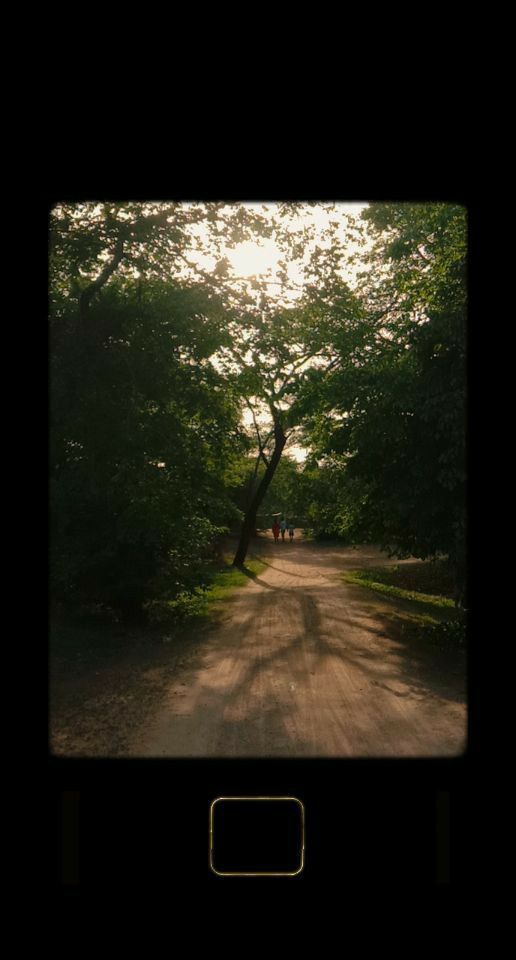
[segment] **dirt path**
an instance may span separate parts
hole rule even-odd
[[[403,639],[395,604],[359,587],[342,582],[342,570],[389,563],[386,556],[373,548],[348,549],[314,546],[299,540],[276,544],[264,536],[256,550],[267,564],[265,570],[227,603],[224,622],[208,634],[185,657],[156,712],[132,740],[128,755],[164,757],[302,757],[444,756],[461,754],[466,747],[466,712],[465,669],[463,660]]]

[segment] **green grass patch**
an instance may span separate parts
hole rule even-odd
[[[224,601],[262,571],[266,566],[256,557],[250,554],[242,570],[232,566],[232,555],[226,554],[223,561],[207,565],[200,577],[200,584],[193,592],[183,593],[169,600],[165,598],[147,603],[145,610],[146,618],[142,624],[123,624],[116,621],[110,611],[90,610],[81,615],[57,616],[51,619],[50,630],[50,644],[52,656],[78,662],[103,656],[108,652],[125,651],[142,643],[162,642],[165,634],[167,639],[181,635],[192,624],[200,626],[218,618],[222,611]]]
[[[349,571],[344,574],[344,579],[348,582],[364,586],[382,594],[430,606],[441,608],[455,608],[454,601],[448,597],[440,595],[428,594],[412,589],[412,590],[384,581],[392,576],[388,568],[370,568],[368,569]]]
[[[377,582],[427,596],[446,598],[453,601],[454,587],[454,580],[452,567],[447,559],[443,558],[430,561],[417,561],[367,569],[361,572],[368,575]]]
[[[398,614],[402,622],[401,629],[406,636],[423,640],[441,648],[460,646],[466,643],[466,620],[464,612],[457,608],[451,596],[453,581],[447,561],[436,561],[353,570],[345,572],[342,578],[347,582],[370,589],[387,597],[402,601]],[[436,593],[425,592],[431,587]]]
[[[230,597],[234,592],[248,584],[251,579],[265,569],[265,565],[259,558],[251,556],[247,559],[242,570],[233,566],[231,557],[225,556],[222,564],[215,565],[205,571],[202,584],[190,593],[183,593],[172,600],[156,601],[148,605],[148,612],[151,622],[161,623],[165,620],[174,623],[183,623],[196,619],[207,619],[217,614],[221,603]]]

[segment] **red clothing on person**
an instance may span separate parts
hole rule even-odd
[[[275,541],[276,540],[278,539],[280,531],[280,528],[276,521],[272,526],[272,530]]]

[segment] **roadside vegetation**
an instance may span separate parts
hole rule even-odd
[[[249,555],[245,564],[239,569],[232,564],[233,556],[226,553],[221,561],[213,564],[205,569],[202,583],[191,592],[184,592],[170,601],[155,601],[149,605],[149,624],[161,625],[168,623],[174,625],[188,623],[200,619],[216,619],[222,603],[231,597],[235,592],[249,583],[249,579],[261,572],[265,568],[265,564],[255,557]]]
[[[346,582],[366,588],[396,601],[402,601],[397,606],[404,619],[403,632],[440,647],[465,645],[466,639],[466,611],[457,605],[453,597],[454,589],[453,571],[447,558],[433,561],[421,562],[346,571],[343,577]]]
[[[209,560],[220,557],[220,542],[229,532],[237,536],[233,565],[245,564],[255,528],[282,511],[318,539],[339,538],[343,545],[376,543],[400,558],[449,556],[456,599],[465,601],[465,420],[466,209],[454,204],[369,203],[356,218],[332,204],[318,204],[328,224],[315,234],[312,204],[257,205],[214,203],[60,202],[50,215],[50,584],[52,604],[70,610],[93,604],[132,625],[163,611],[200,610],[203,571]],[[227,258],[245,244],[258,251],[271,240],[282,257],[272,284],[263,276],[239,277]],[[359,267],[352,286],[340,269],[343,265]],[[302,464],[291,453],[300,444],[308,454]],[[195,250],[214,265],[208,269],[192,258]]]
[[[126,641],[168,642],[185,629],[216,622],[221,611],[223,603],[265,568],[265,564],[257,557],[251,554],[242,568],[236,569],[232,563],[232,553],[223,553],[219,559],[206,564],[199,575],[197,586],[168,599],[150,601],[145,608],[145,618],[142,622],[129,624],[110,607],[91,604],[72,611],[64,609],[56,613],[53,618],[52,645],[55,653],[74,656],[88,638],[87,646],[93,651],[98,647],[110,646],[116,650],[121,637]]]

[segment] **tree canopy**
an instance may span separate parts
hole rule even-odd
[[[153,598],[193,588],[202,565],[222,532],[239,519],[242,527],[234,562],[242,565],[259,515],[286,497],[316,534],[372,539],[403,555],[449,554],[461,571],[464,558],[466,237],[465,209],[449,204],[371,204],[364,209],[352,256],[327,203],[327,226],[318,235],[309,216],[312,205],[279,203],[272,212],[253,203],[86,203],[56,205],[50,215],[50,309],[51,385],[50,480],[52,589],[57,598],[110,604],[125,615],[135,616]],[[274,277],[237,277],[227,253],[242,243],[273,241],[280,257]],[[304,468],[283,457],[293,443],[302,443],[310,453]],[[345,260],[361,269],[353,286],[341,271]]]
[[[394,551],[398,556],[448,554],[457,566],[459,594],[464,588],[465,522],[465,432],[466,400],[465,349],[466,302],[466,225],[464,208],[447,204],[372,204],[363,214],[378,234],[357,292],[364,310],[355,349],[344,343],[340,348],[339,361],[330,375],[315,381],[310,400],[314,412],[305,433],[320,455],[330,457],[343,480],[337,484],[353,513],[347,512],[348,527]]]

